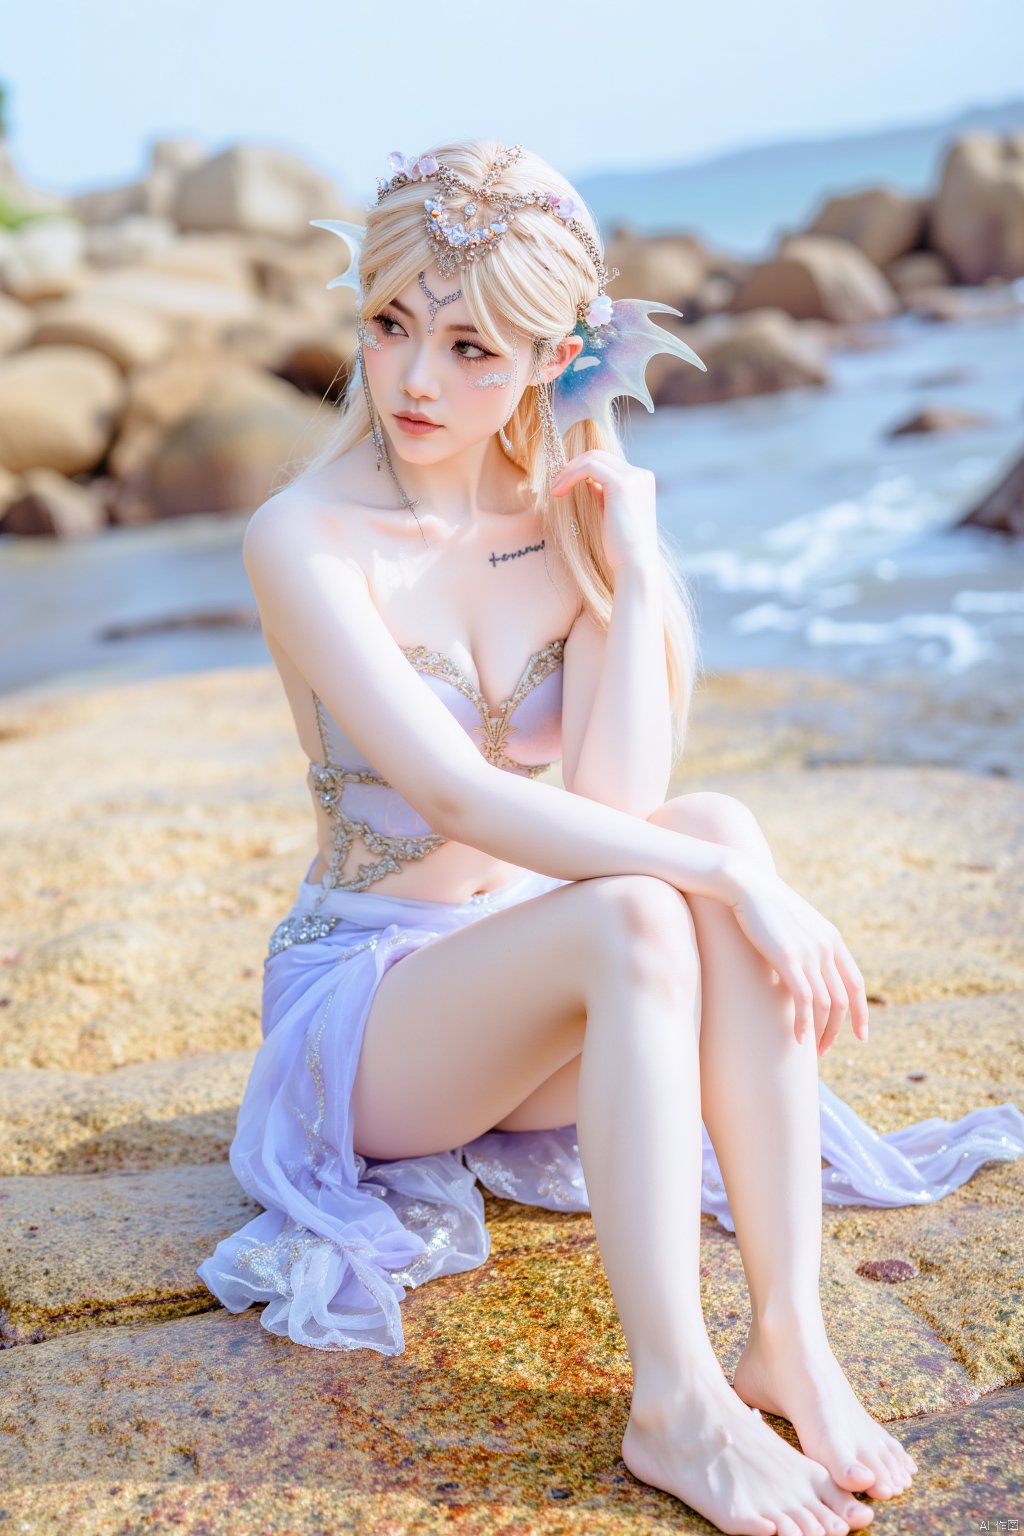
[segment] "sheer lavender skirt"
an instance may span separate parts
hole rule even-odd
[[[410,1286],[480,1266],[491,1252],[479,1182],[497,1196],[554,1210],[589,1210],[574,1124],[537,1132],[489,1132],[462,1146],[432,1155],[384,1161],[366,1159],[353,1150],[349,1106],[365,1024],[377,984],[391,964],[446,932],[567,883],[528,871],[501,890],[459,905],[332,890],[311,919],[321,887],[302,881],[292,910],[275,931],[264,967],[262,1036],[238,1116],[229,1162],[244,1191],[265,1208],[237,1232],[225,1238],[195,1272],[232,1313],[263,1302],[262,1327],[321,1350],[368,1348],[390,1355],[405,1349],[399,1305]],[[1011,1104],[980,1108],[951,1123],[935,1117],[880,1136],[819,1079],[823,1201],[836,1205],[896,1206],[934,1202],[965,1182],[983,1162],[1024,1156],[1024,1116]],[[734,1226],[714,1150],[704,1128],[701,1207],[732,1232]]]

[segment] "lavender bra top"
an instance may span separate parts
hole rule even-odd
[[[375,771],[341,729],[312,690],[323,761],[310,763],[311,792],[330,817],[331,841],[323,889],[363,890],[410,859],[419,859],[448,840],[434,832],[404,797]],[[400,648],[465,730],[476,738],[482,755],[495,766],[533,778],[560,760],[561,749],[562,664],[564,641],[556,638],[529,657],[512,694],[494,711],[451,658],[421,645]],[[344,880],[341,873],[356,838],[377,858],[359,865],[356,875]]]

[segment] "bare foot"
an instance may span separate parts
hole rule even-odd
[[[874,1511],[839,1487],[824,1468],[792,1447],[747,1407],[724,1381],[700,1380],[676,1400],[645,1411],[633,1404],[622,1444],[623,1459],[630,1472],[640,1480],[675,1495],[730,1536],[840,1536],[870,1524]]]
[[[881,1498],[895,1497],[907,1489],[917,1468],[913,1458],[861,1405],[828,1343],[823,1329],[820,1334],[786,1328],[769,1330],[754,1325],[735,1370],[733,1385],[738,1396],[750,1407],[780,1415],[792,1423],[804,1453],[827,1469],[839,1487]]]

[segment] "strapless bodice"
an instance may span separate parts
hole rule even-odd
[[[424,819],[367,761],[313,691],[323,761],[309,763],[313,794],[332,820],[332,847],[324,889],[364,889],[411,858],[418,859],[448,840],[432,831]],[[487,760],[505,770],[534,778],[560,759],[563,639],[552,640],[529,657],[512,694],[493,712],[481,693],[448,655],[421,645],[401,647],[403,653],[476,743]],[[373,863],[361,864],[357,874],[344,881],[340,874],[356,836],[379,858]]]

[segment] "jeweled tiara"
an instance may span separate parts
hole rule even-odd
[[[435,181],[441,186],[438,195],[424,199],[425,225],[437,248],[436,265],[443,276],[452,277],[457,267],[475,260],[498,245],[521,208],[535,205],[556,217],[582,242],[596,270],[599,292],[596,299],[579,303],[577,317],[594,328],[608,322],[611,302],[603,289],[618,273],[618,268],[607,269],[598,245],[586,224],[578,217],[579,207],[571,197],[538,190],[517,194],[491,191],[494,179],[522,155],[522,145],[500,146],[499,153],[479,185],[475,186],[448,165],[427,154],[413,160],[396,150],[389,155],[390,179],[379,179],[376,200],[378,205],[392,192],[411,183]],[[461,219],[450,221],[445,199],[468,194]],[[481,221],[474,222],[479,212]]]

